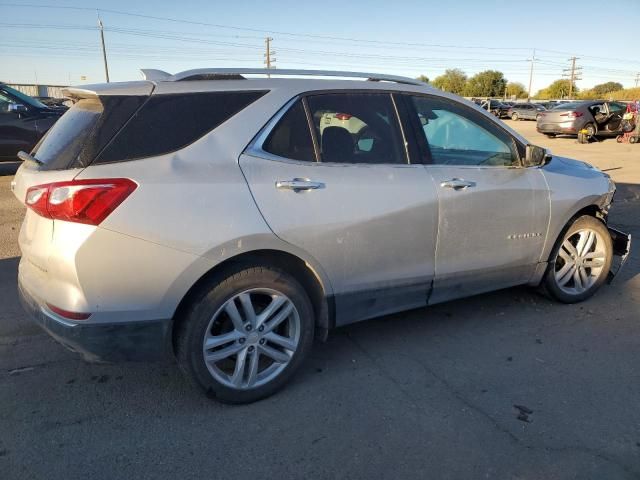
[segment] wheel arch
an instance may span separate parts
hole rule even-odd
[[[240,253],[217,264],[200,276],[181,299],[172,318],[170,330],[171,344],[172,350],[175,354],[175,347],[176,333],[180,324],[184,319],[190,304],[202,293],[205,286],[223,277],[226,272],[239,265],[266,265],[278,268],[290,274],[299,281],[307,293],[313,305],[316,323],[317,338],[326,339],[328,331],[335,326],[335,306],[332,293],[327,280],[322,279],[320,274],[307,262],[298,256],[286,251],[273,249],[262,249]]]

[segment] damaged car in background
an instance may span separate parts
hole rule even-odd
[[[314,337],[324,338],[331,329],[367,319],[517,285],[539,288],[561,303],[585,301],[616,273],[629,253],[630,236],[606,225],[615,187],[609,176],[584,162],[558,157],[526,140],[486,111],[413,79],[367,73],[278,70],[278,78],[265,78],[265,69],[202,69],[173,74],[149,69],[143,81],[80,86],[65,92],[76,103],[30,153],[20,152],[23,161],[15,177],[14,194],[27,208],[19,239],[22,254],[18,278],[21,302],[31,317],[60,342],[90,360],[150,360],[172,355],[192,383],[223,402],[244,403],[264,398],[283,387],[309,355]]]

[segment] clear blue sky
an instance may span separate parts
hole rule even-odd
[[[509,80],[528,84],[530,57],[536,47],[533,91],[538,90],[560,77],[571,56],[581,57],[577,63],[583,67],[578,87],[585,88],[610,80],[621,82],[626,87],[633,86],[636,74],[640,72],[640,51],[638,43],[640,24],[640,0],[623,0],[604,6],[602,1],[499,1],[495,0],[419,1],[396,2],[372,0],[270,1],[193,1],[57,0],[4,2],[0,0],[0,81],[19,83],[73,84],[103,82],[104,76],[95,9],[99,9],[104,23],[111,81],[140,79],[139,68],[157,68],[172,72],[207,66],[262,67],[265,35],[272,36],[277,68],[313,68],[369,71],[412,76],[424,74],[433,79],[447,68],[460,68],[470,75],[488,68],[501,70]],[[210,24],[202,25],[119,14],[108,10]],[[83,9],[45,8],[41,5],[75,7]]]

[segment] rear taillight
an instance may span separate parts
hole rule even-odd
[[[575,111],[570,111],[572,112],[567,112],[559,115],[562,117],[575,118],[581,117],[583,114],[583,113]]]
[[[343,113],[336,113],[335,116],[336,119],[341,120],[349,120],[352,116],[351,114]]]
[[[91,315],[91,313],[77,312],[73,312],[62,309],[51,304],[47,303],[47,307],[53,312],[58,315],[65,318],[73,320],[84,320],[88,319]]]
[[[112,178],[110,179],[98,179],[58,182],[30,187],[27,191],[25,201],[26,205],[41,216],[57,220],[61,220],[92,225],[98,225],[126,199],[137,187],[136,183],[131,180],[123,178]]]

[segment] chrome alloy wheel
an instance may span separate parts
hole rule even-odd
[[[606,244],[600,234],[594,230],[586,229],[577,231],[564,241],[559,250],[555,263],[555,279],[558,286],[563,292],[572,295],[580,294],[589,289],[600,277],[606,261]]]
[[[206,330],[203,345],[204,360],[209,371],[216,380],[229,387],[237,389],[251,389],[267,383],[279,375],[289,363],[298,346],[300,336],[301,324],[299,314],[292,301],[286,295],[271,289],[257,288],[244,291],[227,300],[212,317]]]

